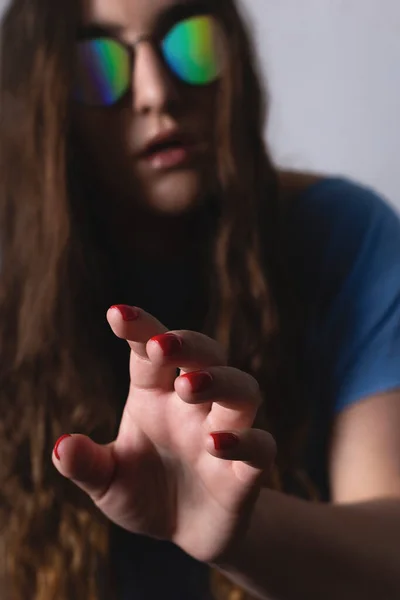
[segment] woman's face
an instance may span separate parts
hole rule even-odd
[[[218,85],[217,80],[208,85],[188,85],[172,74],[160,52],[159,42],[176,23],[184,19],[198,2],[170,0],[83,0],[82,23],[83,39],[108,35],[128,45],[135,45],[133,64],[129,67],[130,83],[129,89],[119,102],[108,106],[90,106],[74,101],[73,116],[74,127],[96,181],[117,208],[123,210],[146,208],[154,212],[172,215],[185,212],[202,200],[212,189],[215,179],[214,131]],[[155,144],[159,135],[167,137],[161,146]]]

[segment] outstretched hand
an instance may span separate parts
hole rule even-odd
[[[227,366],[224,351],[215,341],[199,333],[188,331],[170,332],[152,316],[139,309],[122,306],[108,310],[107,319],[115,335],[128,341],[131,350],[130,369],[130,389],[116,440],[106,446],[99,445],[82,435],[63,436],[53,451],[53,462],[61,474],[70,479],[91,497],[100,510],[113,522],[129,531],[171,541],[195,558],[204,562],[215,562],[229,550],[245,527],[264,475],[271,469],[275,454],[275,445],[271,436],[264,431],[251,429],[260,403],[260,396],[257,382],[246,373]]]

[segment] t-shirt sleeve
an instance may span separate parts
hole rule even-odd
[[[317,353],[328,384],[335,414],[354,403],[372,395],[400,388],[400,219],[396,211],[373,191],[354,184],[342,182],[342,186],[337,188],[319,209],[324,215],[324,223],[330,223],[319,265],[318,302],[319,311],[316,326]]]

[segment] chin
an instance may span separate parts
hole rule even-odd
[[[205,190],[204,181],[199,173],[187,172],[175,172],[167,174],[158,181],[153,181],[151,186],[148,187],[144,196],[147,208],[153,212],[168,215],[176,215],[188,213],[198,207],[206,193]]]

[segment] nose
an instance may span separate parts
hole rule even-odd
[[[132,80],[132,92],[133,110],[138,114],[157,113],[161,113],[171,107],[171,105],[176,103],[178,99],[178,93],[176,87],[156,51],[149,42],[142,41],[136,48]]]

